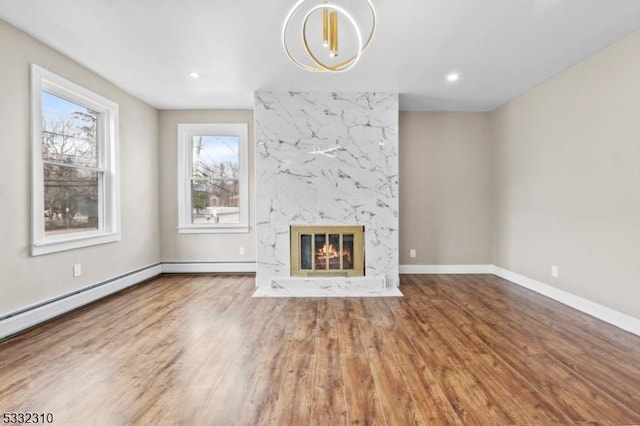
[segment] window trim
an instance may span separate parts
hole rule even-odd
[[[121,231],[119,169],[118,104],[35,64],[31,64],[31,112],[32,202],[31,206],[32,224],[31,252],[32,256],[40,255],[118,241],[121,239]],[[44,219],[44,180],[42,148],[42,91],[50,93],[91,109],[100,113],[98,140],[99,166],[103,170],[103,201],[100,207],[99,220],[100,229],[46,237]]]
[[[192,123],[190,124],[177,124],[178,150],[178,232],[187,234],[204,233],[249,233],[249,213],[248,144],[248,123]],[[191,222],[191,206],[192,150],[192,136],[215,136],[217,135],[232,136],[239,136],[239,208],[240,212],[239,223],[235,224],[212,223],[208,224],[195,224]]]

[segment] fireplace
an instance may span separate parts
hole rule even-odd
[[[347,277],[364,276],[364,226],[290,226],[291,245],[291,277]]]

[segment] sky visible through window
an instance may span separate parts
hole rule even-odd
[[[236,136],[201,136],[201,145],[199,155],[197,154],[199,141],[199,137],[194,137],[194,155],[197,155],[196,160],[202,163],[209,165],[220,163],[230,162],[237,163],[238,161],[238,154],[239,138]]]
[[[60,117],[67,117],[72,118],[74,113],[90,114],[91,113],[95,114],[93,111],[69,101],[44,91],[42,93],[42,107],[43,119],[47,121],[52,121]]]
[[[98,159],[97,134],[97,122],[99,114],[93,110],[50,93],[42,91],[42,115],[43,159],[66,163],[72,163],[85,166],[96,167]]]

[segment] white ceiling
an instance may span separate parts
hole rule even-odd
[[[296,0],[0,0],[0,17],[105,77],[130,93],[158,108],[252,108],[254,90],[389,91],[400,92],[401,110],[492,110],[640,27],[640,0],[372,0],[378,12],[378,27],[372,44],[354,69],[344,74],[312,73],[298,69],[285,56],[279,41],[283,19]],[[461,73],[458,84],[447,84],[444,76],[453,69]],[[187,75],[194,70],[202,74],[196,81]]]

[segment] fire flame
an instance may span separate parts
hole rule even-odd
[[[351,255],[351,251],[343,248],[342,252],[332,244],[326,244],[317,250],[317,257],[330,259],[338,257],[346,257],[347,261],[351,263],[352,262]]]

